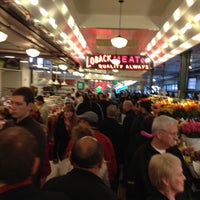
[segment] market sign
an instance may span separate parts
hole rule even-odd
[[[77,90],[84,90],[85,86],[85,83],[83,82],[79,82],[78,80],[77,85]]]
[[[92,69],[111,70],[150,70],[151,68],[151,64],[148,62],[146,62],[146,57],[138,55],[90,55],[86,56],[86,63],[85,68],[88,69]],[[111,60],[115,58],[120,60],[120,64],[119,65],[115,65],[111,63]]]

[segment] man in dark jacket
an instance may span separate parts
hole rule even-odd
[[[123,172],[123,176],[122,181],[123,185],[126,185],[127,179],[127,165],[128,165],[127,161],[128,157],[127,156],[129,140],[130,140],[130,132],[131,126],[136,117],[136,115],[134,111],[134,106],[131,100],[125,100],[122,105],[122,108],[125,115],[123,122],[124,136],[123,135],[124,151],[124,161]]]
[[[34,179],[34,183],[39,186],[40,184],[40,178],[42,171],[44,162],[45,154],[46,141],[45,140],[45,135],[44,131],[39,123],[31,116],[31,112],[33,108],[35,99],[34,100],[34,95],[32,90],[30,88],[26,87],[20,87],[14,91],[11,97],[11,114],[14,119],[15,123],[15,125],[23,127],[29,131],[35,137],[38,144],[37,155],[40,159],[40,164],[38,172],[35,174]]]
[[[106,110],[107,116],[104,120],[100,122],[99,129],[102,133],[106,135],[111,141],[113,145],[115,151],[117,163],[118,170],[116,175],[115,178],[111,184],[111,188],[116,191],[117,191],[118,187],[120,171],[120,166],[121,164],[121,167],[124,162],[124,145],[123,141],[124,137],[123,127],[122,125],[118,123],[117,119],[118,119],[120,113],[119,110],[116,105],[111,104],[111,105],[108,106]]]
[[[192,190],[191,189],[192,182],[191,181],[191,175],[189,170],[187,166],[179,149],[175,146],[177,142],[178,138],[178,132],[177,121],[169,116],[162,115],[155,118],[153,122],[152,127],[153,139],[149,142],[146,143],[139,148],[135,153],[133,157],[132,163],[129,176],[129,183],[133,184],[134,187],[128,187],[127,194],[127,199],[136,199],[145,200],[149,193],[154,189],[150,182],[148,174],[148,165],[151,158],[155,154],[168,152],[176,156],[181,160],[184,174],[186,178],[185,184],[185,188],[184,192],[177,195],[177,199],[186,200],[191,199]]]
[[[108,188],[98,176],[103,160],[103,148],[96,138],[89,136],[85,136],[75,142],[72,149],[71,156],[71,162],[74,167],[72,171],[63,176],[58,177],[51,179],[44,185],[43,189],[49,191],[61,192],[65,192],[71,199],[76,200],[106,200],[117,200],[117,196]]]
[[[134,120],[136,115],[135,115],[133,104],[131,100],[125,100],[123,103],[122,108],[125,115],[123,122],[124,133],[124,137],[125,147],[127,147],[129,139],[129,134],[131,127],[132,124]]]

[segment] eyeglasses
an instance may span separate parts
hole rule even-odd
[[[170,132],[163,129],[159,129],[162,131],[173,137],[178,137],[178,133],[176,132]]]

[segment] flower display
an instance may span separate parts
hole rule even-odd
[[[195,151],[193,147],[186,147],[182,148],[179,148],[182,153],[182,154],[184,158],[187,163],[191,163],[193,161],[200,161],[200,151]]]
[[[180,138],[178,145],[178,147],[182,154],[184,159],[187,163],[192,163],[194,161],[200,161],[200,150],[194,150],[196,149],[192,146],[188,146],[183,138]]]
[[[179,128],[180,132],[188,137],[195,138],[200,138],[200,123],[199,121],[189,120],[187,121],[185,121],[180,124]]]
[[[198,101],[196,101],[188,99],[182,99],[166,97],[154,96],[148,98],[152,101],[152,109],[155,114],[166,114],[171,116],[177,119],[182,119],[180,118],[187,119],[191,119],[200,117],[200,105]]]

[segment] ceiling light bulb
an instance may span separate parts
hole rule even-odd
[[[199,21],[200,19],[200,14],[197,14],[194,18],[195,21]]]
[[[164,49],[168,47],[168,44],[167,43],[163,43],[161,47]]]
[[[126,46],[128,41],[128,40],[124,38],[119,35],[120,36],[111,39],[111,42],[114,47],[118,48],[122,48]]]
[[[61,64],[57,66],[62,70],[65,70],[69,67],[65,66],[67,65]]]
[[[48,12],[43,8],[39,8],[39,10],[42,15],[42,16],[46,17],[48,14]]]
[[[8,36],[8,35],[4,33],[1,31],[0,32],[0,42],[2,42],[6,40]]]
[[[30,1],[32,5],[38,5],[38,0],[32,0]]]
[[[36,49],[27,49],[26,51],[27,55],[31,57],[35,57],[39,56],[40,52]]]

